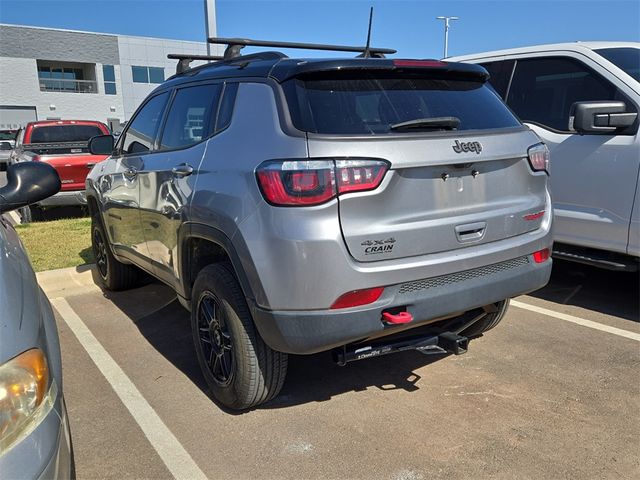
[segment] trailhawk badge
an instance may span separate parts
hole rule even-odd
[[[452,147],[456,153],[469,152],[475,152],[476,154],[480,154],[482,150],[482,146],[480,142],[461,142],[457,139]]]
[[[395,238],[391,237],[384,240],[367,240],[361,243],[362,246],[366,247],[364,250],[365,255],[377,254],[386,253],[390,253],[393,249],[395,241],[396,242]]]

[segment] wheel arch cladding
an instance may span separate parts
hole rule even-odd
[[[186,298],[190,300],[193,286],[199,272],[208,265],[218,263],[229,263],[243,291],[249,305],[251,309],[257,294],[261,288],[260,284],[252,284],[245,269],[246,262],[242,261],[234,245],[227,235],[219,230],[209,226],[200,224],[191,224],[185,230],[182,242],[182,260],[180,268],[182,287]]]

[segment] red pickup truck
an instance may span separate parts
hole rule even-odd
[[[39,161],[48,163],[54,167],[60,176],[62,187],[59,193],[40,202],[37,206],[44,207],[79,205],[86,204],[85,191],[85,180],[88,173],[95,164],[105,159],[105,155],[93,155],[89,153],[88,146],[89,139],[95,136],[111,133],[106,125],[97,121],[69,120],[30,122],[18,132],[15,147],[9,160],[11,163],[25,161]]]

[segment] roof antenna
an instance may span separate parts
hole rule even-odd
[[[368,28],[367,39],[365,49],[361,56],[363,58],[369,58],[371,57],[370,46],[370,41],[372,25],[373,11],[373,6],[371,6],[370,11],[369,21]]]

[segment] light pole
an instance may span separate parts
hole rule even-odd
[[[217,36],[216,21],[216,17],[215,4],[214,0],[204,0],[205,27],[207,40],[209,37]],[[211,44],[207,41],[206,40],[207,55],[212,55],[211,48]]]
[[[448,39],[449,33],[450,21],[459,19],[459,17],[453,16],[439,16],[435,18],[439,20],[444,20],[444,54],[443,58],[447,58],[448,54]]]

